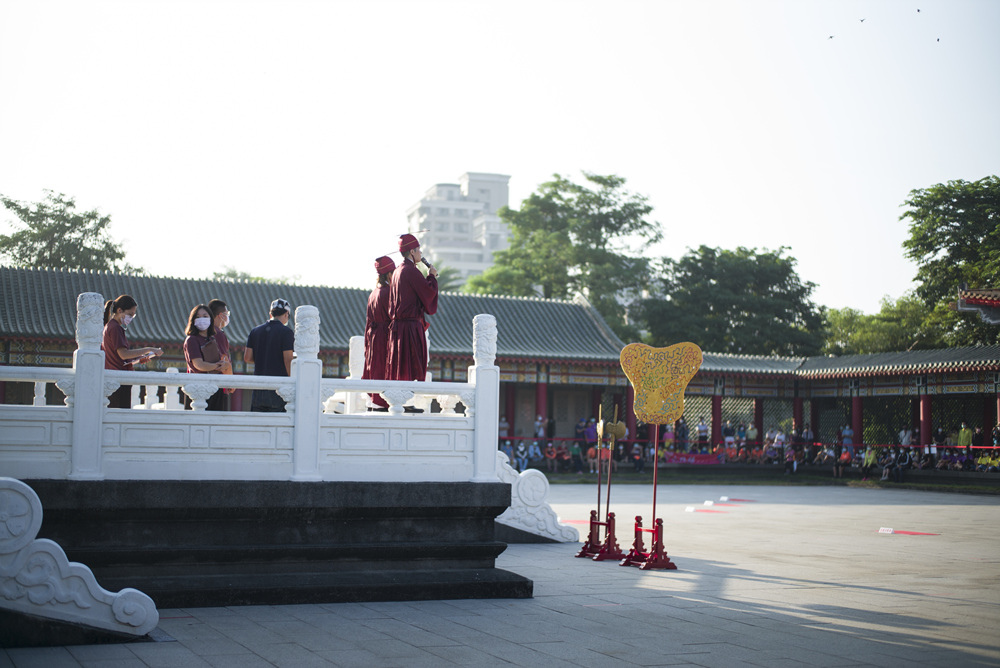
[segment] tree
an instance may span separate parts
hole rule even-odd
[[[867,315],[858,310],[849,308],[828,310],[825,315],[827,339],[822,352],[827,355],[862,354],[919,349],[937,348],[943,345],[940,328],[936,327],[930,319],[932,311],[915,294],[909,293],[894,301],[887,297],[882,298],[880,313]]]
[[[774,251],[739,248],[731,250],[703,246],[676,260],[666,258],[662,260],[662,274],[653,296],[643,301],[642,314],[648,333],[647,342],[655,346],[664,346],[683,341],[695,342],[705,351],[745,354],[805,356],[818,354],[824,340],[822,311],[810,299],[816,284],[802,281],[795,270],[796,259],[784,255],[785,246]]]
[[[45,199],[38,203],[27,203],[0,196],[3,205],[15,215],[24,227],[8,235],[0,235],[0,256],[6,257],[17,266],[99,270],[117,272],[141,273],[141,269],[132,267],[124,260],[125,252],[120,244],[115,243],[109,235],[110,215],[100,215],[97,210],[77,212],[75,198],[49,190],[44,190]]]
[[[437,280],[439,292],[456,292],[462,289],[464,282],[458,269],[438,263],[436,267],[438,270]]]
[[[600,175],[584,172],[585,184],[577,184],[557,174],[525,199],[518,210],[502,207],[497,213],[510,230],[510,248],[494,253],[495,264],[481,275],[470,279],[465,286],[468,292],[556,298],[566,298],[578,293],[586,297],[618,335],[626,339],[637,339],[638,333],[626,320],[628,306],[648,284],[648,263],[631,244],[643,245],[660,241],[662,234],[659,224],[646,218],[653,211],[646,197],[624,190],[625,179],[614,175]]]
[[[285,276],[272,278],[252,275],[248,272],[240,270],[232,266],[224,265],[222,272],[213,272],[212,278],[216,280],[228,280],[241,281],[253,283],[264,283],[288,285],[293,285],[299,280],[300,276],[287,277]]]
[[[910,208],[899,218],[909,220],[909,236],[903,244],[906,256],[918,265],[916,294],[931,311],[925,326],[941,328],[944,344],[956,346],[1000,343],[1000,329],[982,322],[978,317],[949,311],[946,302],[954,299],[962,283],[974,288],[991,288],[1000,286],[1000,177],[994,175],[972,182],[959,180],[911,191],[904,205]]]

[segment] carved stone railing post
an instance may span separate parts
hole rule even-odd
[[[176,386],[165,386],[164,405],[164,409],[169,410],[178,410],[182,408],[181,400]],[[166,373],[176,374],[180,373],[176,367],[167,367]]]
[[[74,382],[72,407],[73,414],[72,446],[70,480],[103,480],[102,459],[102,423],[107,401],[104,391],[104,352],[100,349],[103,332],[103,297],[98,293],[82,293],[77,298],[76,349],[73,355]]]
[[[496,457],[499,414],[499,369],[495,364],[497,349],[497,325],[495,316],[481,313],[473,318],[473,349],[474,365],[470,367],[468,372],[469,382],[475,385],[475,397],[462,397],[463,403],[468,399],[466,415],[474,420],[474,441],[473,482],[491,482],[497,480]]]
[[[365,344],[363,336],[351,336],[349,344],[349,366],[350,374],[348,379],[361,380],[364,372],[365,352]],[[345,401],[344,410],[345,414],[354,414],[366,412],[366,393],[349,392],[345,394]]]
[[[34,389],[33,406],[46,406],[46,395],[45,397],[47,383],[44,381],[36,381],[34,384]]]
[[[151,409],[158,401],[159,386],[155,385],[145,385],[145,395],[143,405],[146,409]]]
[[[198,377],[204,375],[200,374],[191,374],[194,378],[181,387],[186,395],[192,399],[192,409],[195,411],[205,411],[207,407],[207,401],[218,391],[219,387],[217,384],[210,382],[197,382]]]
[[[320,337],[319,331],[320,321],[319,311],[315,306],[305,305],[297,307],[295,314],[295,359],[292,366],[292,379],[294,383],[294,434],[292,479],[299,481],[318,481],[322,479],[319,469],[319,455],[320,415],[322,411],[321,385],[322,379],[322,362],[318,357]]]
[[[414,391],[398,389],[391,389],[381,392],[380,395],[389,405],[388,413],[391,415],[400,415],[405,412],[404,405],[414,398]]]

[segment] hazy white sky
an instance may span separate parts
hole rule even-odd
[[[674,1],[337,1],[0,1],[0,194],[37,202],[44,187],[75,196],[82,208],[98,208],[113,218],[113,235],[126,244],[131,263],[159,276],[206,277],[228,265],[257,275],[296,277],[300,283],[368,287],[374,282],[373,258],[392,250],[406,225],[404,213],[435,182],[455,182],[464,171],[509,173],[513,207],[555,172],[579,179],[581,170],[622,175],[632,190],[649,196],[666,240],[647,253],[678,257],[692,246],[790,248],[802,278],[815,282],[817,303],[875,312],[882,295],[897,297],[911,287],[915,269],[901,254],[907,225],[898,219],[909,190],[955,179],[975,180],[1000,171],[1000,2],[994,0]]]

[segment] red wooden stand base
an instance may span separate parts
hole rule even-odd
[[[620,562],[620,566],[637,566],[643,570],[661,569],[676,570],[677,566],[669,558],[664,550],[662,538],[663,534],[663,519],[659,518],[655,520],[655,527],[651,529],[642,529],[642,516],[636,516],[635,527],[635,536],[632,548],[624,559]],[[645,532],[652,533],[652,543],[650,552],[645,552],[642,535]]]
[[[597,517],[597,510],[592,510],[590,516],[590,529],[587,541],[584,544],[579,553],[575,556],[579,558],[590,557],[595,561],[599,561],[622,558],[623,553],[618,544],[615,534],[615,515],[612,511],[608,513],[607,522],[598,522]],[[604,543],[600,542],[600,527],[605,527],[606,531]]]

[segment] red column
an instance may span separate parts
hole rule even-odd
[[[541,416],[544,420],[548,421],[547,394],[547,382],[538,382],[536,385],[536,415]]]
[[[820,417],[819,404],[816,400],[812,400],[810,406],[810,427],[814,435],[814,440],[820,443],[819,424]],[[824,442],[831,442],[830,437]]]
[[[992,430],[995,423],[994,420],[996,416],[994,411],[995,407],[993,398],[986,396],[983,401],[984,415],[983,423],[984,443],[986,445],[992,446]]]
[[[996,411],[995,416],[996,420],[995,424],[1000,422],[1000,393],[998,393],[996,400]]]
[[[762,443],[765,435],[764,423],[763,398],[754,398],[754,424],[758,432],[758,438],[757,436],[758,443]]]
[[[853,440],[856,445],[864,444],[863,425],[863,397],[852,397],[852,429],[854,432]]]
[[[803,421],[802,417],[803,409],[803,399],[797,396],[793,398],[793,419],[795,427],[801,431],[803,428]]]
[[[932,444],[932,396],[925,394],[920,396],[919,403],[919,424],[920,444],[925,446]]]
[[[514,432],[516,413],[516,387],[514,383],[506,383],[505,406],[505,413],[509,426],[509,434],[514,436],[515,430]]]
[[[722,397],[719,395],[712,395],[712,416],[711,439],[710,444],[714,446],[722,441],[721,432],[722,421],[721,408]]]
[[[626,424],[628,431],[628,435],[630,439],[635,439],[637,434],[636,417],[634,411],[634,390],[631,384],[628,384],[626,392],[626,402],[625,406]]]

